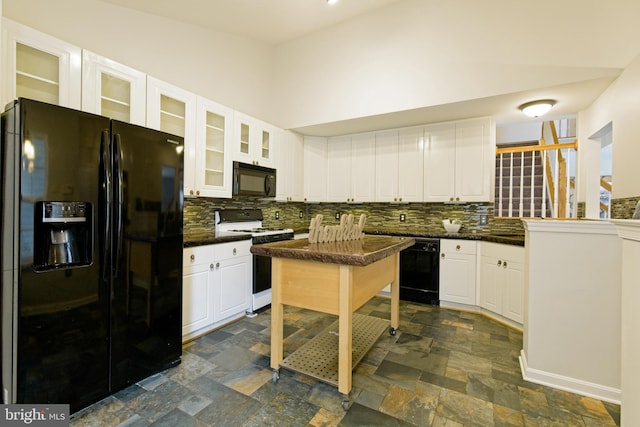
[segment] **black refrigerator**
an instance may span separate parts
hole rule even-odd
[[[3,399],[5,403],[68,403],[72,413],[149,376],[180,363],[181,347],[183,209],[183,138],[92,114],[27,99],[20,99],[7,106],[2,116],[1,175],[2,225],[1,229],[2,361]]]

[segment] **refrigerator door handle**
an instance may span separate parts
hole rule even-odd
[[[109,256],[111,237],[111,214],[112,192],[111,158],[109,154],[110,153],[109,134],[109,130],[103,130],[101,136],[101,151],[103,167],[105,204],[104,207],[104,219],[105,223],[104,242],[103,250],[104,250],[102,270],[102,276],[104,281],[108,281],[110,270],[108,260],[110,259]]]
[[[116,184],[117,188],[116,194],[117,200],[114,201],[116,220],[116,231],[117,235],[116,250],[114,268],[114,278],[118,278],[123,242],[123,169],[122,165],[123,161],[121,142],[121,138],[119,134],[114,134],[114,175],[117,180]]]

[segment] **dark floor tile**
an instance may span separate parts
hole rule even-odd
[[[223,341],[230,337],[234,336],[232,335],[234,334],[230,333],[223,329],[219,329],[209,333],[198,339],[198,341],[210,341],[214,343],[218,343]]]
[[[377,411],[371,409],[357,403],[354,403],[340,422],[339,426],[344,427],[360,427],[364,426],[371,427],[405,427],[414,426],[414,425]]]
[[[310,420],[313,418],[320,408],[306,401],[300,397],[282,393],[278,395],[271,401],[267,404],[262,406],[258,411],[242,423],[242,427],[275,426],[298,426],[302,427],[308,425]]]
[[[470,426],[484,427],[493,425],[494,416],[493,415],[493,404],[471,396],[451,390],[443,389],[440,395],[437,410],[437,414],[462,424],[466,427]]]
[[[198,421],[194,418],[178,409],[175,409],[170,412],[151,424],[151,426],[158,427],[174,427],[178,426],[183,427],[196,427],[199,425]]]
[[[196,416],[197,419],[208,425],[217,426],[231,426],[242,425],[243,422],[262,408],[263,404],[255,399],[244,395],[231,389],[226,388],[225,390],[221,389],[216,394],[216,398],[212,398],[212,403],[202,410]]]
[[[420,380],[424,382],[436,385],[440,387],[449,389],[461,393],[466,393],[467,387],[466,383],[455,379],[444,376],[439,375],[428,372],[423,372],[421,375]]]
[[[307,375],[281,370],[279,380],[275,384],[270,377],[270,309],[263,309],[256,317],[242,319],[183,345],[183,363],[156,376],[142,386],[133,385],[73,415],[71,427],[102,426],[144,427],[151,424],[185,426],[374,426],[573,426],[591,427],[620,424],[620,406],[546,387],[523,380],[519,363],[523,333],[479,314],[401,301],[400,326],[396,335],[383,334],[354,370],[350,401],[354,403],[347,412],[342,407],[342,396],[335,387],[324,384]],[[335,316],[287,306],[284,317],[285,355],[297,349],[333,322]],[[389,319],[390,304],[387,298],[374,298],[361,309],[361,313]]]
[[[620,425],[621,410],[620,405],[607,402],[603,402],[604,405],[606,409],[614,421],[616,425]]]
[[[251,397],[265,404],[271,401],[279,394],[286,393],[296,396],[303,397],[308,395],[317,381],[299,375],[285,370],[280,370],[278,382],[269,381],[253,393]]]
[[[413,389],[421,374],[420,370],[402,365],[394,362],[385,361],[383,361],[375,372],[375,376],[380,378],[392,384],[395,384],[408,389]]]

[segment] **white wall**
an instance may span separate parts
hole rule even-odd
[[[4,16],[63,40],[107,57],[230,107],[269,122],[273,121],[274,117],[270,102],[272,95],[272,47],[223,33],[209,31],[199,27],[184,24],[94,0],[4,0],[2,11]]]
[[[640,277],[640,265],[637,261],[640,257],[640,221],[632,220],[616,220],[615,223],[619,234],[622,239],[622,360],[621,364],[622,376],[622,397],[621,426],[640,426],[640,420],[640,375],[640,340],[638,340],[638,331],[640,327],[640,312],[638,308],[640,301],[640,286],[638,286],[638,277]]]
[[[613,402],[620,402],[621,367],[621,242],[613,225],[602,221],[579,221],[527,220],[525,224],[526,235],[525,286],[525,313],[522,362],[524,379]]]
[[[640,195],[640,176],[638,172],[640,164],[640,57],[639,55],[623,72],[619,78],[589,108],[578,115],[578,141],[586,141],[602,128],[611,122],[613,131],[613,164],[612,168],[613,184],[613,198],[635,197]],[[582,170],[583,177],[596,174],[599,176],[599,171],[587,170]],[[589,189],[585,189],[581,196],[580,200],[584,200]]]
[[[276,47],[275,83],[279,97],[275,106],[285,127],[292,128],[407,110],[547,87],[594,78],[612,64],[602,60],[608,55],[600,51],[609,36],[602,28],[585,25],[580,19],[594,19],[603,6],[592,2],[585,8],[583,2],[573,0],[560,2],[543,0],[529,10],[530,14],[519,19],[521,13],[510,0],[493,0],[490,7],[484,2],[465,0],[453,2],[429,2],[422,0],[406,0]],[[518,21],[518,30],[505,39],[500,29]],[[530,34],[536,34],[537,43],[529,43]],[[540,22],[545,22],[545,31],[540,31]]]

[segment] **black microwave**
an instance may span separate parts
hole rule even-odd
[[[233,161],[233,196],[239,196],[276,197],[276,169]]]

